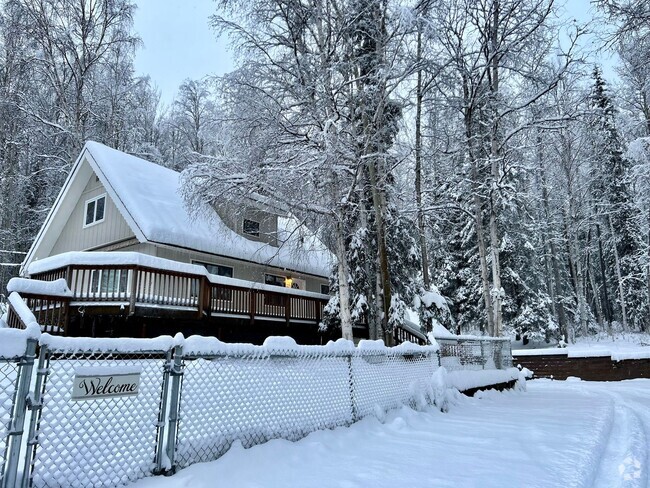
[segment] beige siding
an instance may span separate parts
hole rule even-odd
[[[102,184],[97,179],[93,173],[89,179],[81,196],[77,202],[69,218],[51,251],[51,255],[69,251],[79,251],[97,248],[118,241],[134,237],[133,233],[109,196],[107,194],[104,221],[84,228],[85,202],[106,192]]]
[[[282,269],[265,266],[249,262],[214,256],[207,254],[170,248],[161,246],[157,248],[157,256],[163,258],[181,262],[190,263],[194,261],[198,261],[225,266],[229,266],[233,268],[233,277],[239,279],[260,283],[264,283],[264,275],[267,273],[285,277],[288,276],[306,281],[306,290],[321,293],[320,284],[327,284],[327,280],[304,274],[286,271]]]
[[[217,212],[222,221],[232,230],[250,240],[264,242],[277,247],[278,216],[274,214],[251,207],[247,207],[243,209],[238,209],[228,205],[222,205],[217,208]],[[260,230],[259,237],[250,236],[243,233],[243,223],[244,219],[251,220],[260,223]]]

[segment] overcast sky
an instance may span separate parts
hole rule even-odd
[[[232,70],[232,59],[226,48],[226,42],[217,39],[209,24],[209,17],[215,13],[215,2],[211,0],[137,0],[138,8],[135,15],[134,24],[135,31],[141,38],[145,45],[137,51],[135,66],[138,74],[149,74],[161,92],[163,101],[169,104],[175,95],[179,85],[187,78],[198,79],[210,74],[221,74]]]
[[[215,13],[216,5],[215,0],[136,0],[138,7],[133,26],[145,45],[137,52],[135,66],[138,74],[149,74],[161,92],[163,103],[168,104],[172,101],[180,84],[187,78],[198,79],[210,74],[222,74],[231,70],[233,66],[232,58],[227,49],[227,42],[217,38],[209,24],[209,17]],[[590,0],[567,0],[565,9],[567,18],[573,18],[582,23],[591,19],[591,9]],[[610,59],[600,59],[605,64],[604,71],[607,78],[613,76]]]

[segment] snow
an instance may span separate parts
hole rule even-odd
[[[322,276],[330,276],[332,256],[317,239],[295,231],[296,221],[290,218],[278,218],[278,235],[289,240],[280,248],[247,239],[230,229],[219,217],[216,212],[194,216],[187,209],[180,192],[180,173],[92,141],[88,141],[85,146],[98,168],[98,175],[110,193],[114,191],[116,203],[127,221],[135,225],[148,241],[182,247],[208,253],[246,260],[262,264],[305,272]]]
[[[16,358],[25,354],[27,342],[28,339],[32,338],[29,332],[20,329],[6,328],[0,328],[0,358],[5,359]]]
[[[570,381],[535,380],[527,383],[527,391],[481,392],[470,398],[449,393],[447,413],[431,406],[419,412],[406,407],[390,412],[381,420],[369,417],[351,426],[315,432],[296,442],[276,440],[248,449],[235,445],[221,458],[214,462],[198,464],[182,470],[173,476],[144,479],[132,484],[131,488],[207,488],[215,485],[247,488],[309,487],[433,487],[492,488],[515,487],[540,488],[588,487],[599,488],[648,487],[650,428],[650,380],[634,380],[612,383]]]
[[[17,292],[23,294],[41,295],[63,297],[72,297],[73,295],[70,289],[68,288],[66,280],[62,278],[52,281],[44,281],[21,278],[13,278],[8,281],[7,288],[7,292]]]
[[[27,305],[17,292],[13,292],[9,294],[8,300],[14,311],[20,318],[26,327],[26,333],[29,338],[37,338],[40,333],[40,327],[37,322],[35,317]]]
[[[448,307],[447,303],[445,299],[441,294],[436,291],[428,291],[421,296],[421,300],[423,304],[426,308],[430,308],[434,303],[439,310],[444,310]]]
[[[60,352],[72,353],[90,351],[99,353],[104,352],[119,352],[123,353],[138,352],[161,351],[168,351],[177,345],[181,344],[183,340],[182,334],[177,334],[177,337],[165,336],[161,336],[152,339],[130,338],[100,338],[78,337],[69,337],[55,336],[45,333],[40,336],[40,345],[47,346],[51,349]]]
[[[576,344],[571,344],[564,348],[554,347],[535,347],[540,344],[529,344],[529,349],[519,348],[512,351],[513,356],[525,356],[556,355],[565,356],[569,358],[604,357],[610,357],[615,361],[650,358],[650,335],[637,333],[610,335],[602,334],[589,338],[581,338]]]
[[[330,341],[323,346],[305,345],[298,345],[293,338],[285,336],[269,336],[261,346],[244,343],[225,343],[214,337],[207,337],[195,335],[181,341],[177,340],[178,344],[183,346],[183,353],[189,355],[242,356],[264,357],[274,355],[300,356],[304,354],[330,356],[348,356],[352,354],[360,355],[387,354],[428,354],[435,353],[438,349],[437,345],[420,346],[407,341],[394,347],[387,347],[382,340],[373,341],[367,340],[361,340],[356,348],[353,342],[342,338],[335,341]]]
[[[463,391],[488,385],[495,385],[512,382],[510,381],[520,380],[523,384],[525,381],[525,377],[519,369],[515,368],[509,368],[505,370],[490,370],[470,371],[464,370],[447,372],[446,376],[448,386],[458,389],[459,391]]]

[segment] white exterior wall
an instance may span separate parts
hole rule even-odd
[[[320,284],[328,284],[327,279],[290,271],[249,262],[211,255],[192,251],[160,246],[156,250],[156,256],[163,258],[186,263],[191,263],[197,261],[226,266],[233,267],[233,278],[245,280],[260,283],[265,283],[265,274],[272,274],[285,277],[289,276],[306,281],[306,291],[321,293]]]
[[[112,243],[135,237],[129,226],[116,207],[111,199],[107,194],[106,199],[104,221],[84,228],[85,206],[85,201],[106,193],[105,189],[93,173],[88,180],[82,193],[51,251],[51,255],[58,254],[69,251],[81,251],[93,249]]]

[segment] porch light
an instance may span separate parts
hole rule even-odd
[[[285,278],[285,287],[290,288],[292,288],[293,280],[290,276],[289,276]]]

